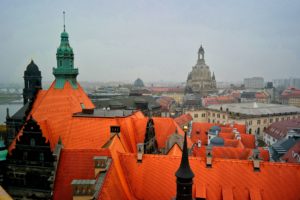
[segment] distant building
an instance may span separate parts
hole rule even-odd
[[[292,119],[290,120],[286,120],[272,123],[270,126],[269,125],[265,131],[264,129],[264,137],[263,139],[266,144],[271,145],[284,139],[285,137],[286,139],[293,136],[296,136],[300,137],[300,119]]]
[[[130,96],[124,96],[108,98],[98,99],[93,101],[93,102],[98,109],[117,110],[128,110],[135,111],[139,110],[143,112],[144,115],[149,116],[161,116],[162,111],[161,108],[160,104],[155,100],[157,99],[153,97],[148,95],[142,95],[134,96],[136,95],[132,95]]]
[[[134,81],[133,86],[136,87],[145,87],[144,82],[139,78],[138,78]]]
[[[196,64],[192,69],[192,70],[188,75],[186,86],[186,93],[193,93],[198,94],[202,96],[206,96],[209,94],[215,93],[217,92],[216,83],[216,79],[214,73],[211,74],[211,72],[208,65],[206,65],[204,57],[204,50],[202,46],[200,46],[198,53],[198,59]]]
[[[205,107],[211,105],[223,104],[232,103],[237,103],[238,101],[238,99],[231,95],[228,95],[224,96],[211,96],[202,98],[202,105]]]
[[[291,105],[295,106],[300,107],[300,89],[294,88],[295,87],[290,87],[286,89],[281,93],[280,99],[282,104]]]
[[[182,87],[149,87],[151,88],[147,88],[151,91],[152,95],[161,96],[165,96],[173,98],[178,104],[183,104],[184,92],[184,88]]]
[[[300,88],[300,78],[289,78],[287,79],[274,79],[273,82],[274,87],[278,88],[282,88],[293,87]]]
[[[264,88],[264,78],[260,77],[253,77],[251,78],[245,78],[244,80],[244,84],[246,89],[260,89]]]
[[[229,104],[215,105],[211,105],[206,108],[190,109],[186,110],[185,113],[190,113],[193,118],[195,122],[223,123],[234,123],[245,124],[247,128],[247,133],[254,134],[261,139],[263,139],[263,131],[272,123],[285,120],[296,119],[300,119],[300,108],[285,105],[273,104],[258,103],[254,102],[255,103],[241,103]]]
[[[283,139],[275,143],[271,146],[270,145],[269,149],[271,155],[271,159],[272,161],[281,162],[289,162],[300,163],[300,139],[299,135],[297,136],[293,136],[286,138]]]
[[[175,117],[176,113],[176,103],[174,99],[170,97],[164,96],[160,96],[162,97],[157,98],[156,102],[160,105],[161,112],[161,116],[164,117]]]

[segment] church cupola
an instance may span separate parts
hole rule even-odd
[[[201,45],[198,51],[198,60],[204,60],[204,52],[205,54],[204,49],[202,46],[203,45]]]
[[[42,87],[41,78],[42,80],[41,73],[38,67],[34,62],[32,59],[31,61],[24,72],[24,82],[23,97],[23,101],[24,105],[32,99],[33,99],[35,94],[37,90],[41,89]]]
[[[192,171],[189,164],[188,154],[187,143],[187,131],[185,131],[184,141],[183,148],[181,163],[179,168],[175,174],[176,178],[177,176],[177,182],[176,180],[177,186],[176,200],[193,200],[192,195],[192,190],[194,173]]]
[[[71,84],[74,89],[78,88],[76,78],[78,74],[78,69],[74,67],[74,57],[73,50],[70,45],[68,37],[69,38],[68,34],[65,30],[65,11],[64,14],[64,29],[62,33],[61,34],[61,40],[60,45],[57,50],[56,56],[57,60],[57,68],[53,68],[53,73],[56,79],[55,84],[55,88],[60,89],[64,88],[64,86],[67,81]]]

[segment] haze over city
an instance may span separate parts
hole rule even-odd
[[[59,35],[63,29],[63,21],[62,12],[66,10],[66,29],[70,35],[70,43],[75,53],[75,66],[79,68],[79,81],[132,81],[139,77],[146,81],[172,81],[185,82],[189,71],[196,64],[198,47],[202,44],[205,49],[205,59],[211,70],[215,72],[217,81],[239,81],[246,77],[261,76],[268,80],[275,78],[286,78],[300,75],[300,58],[298,54],[300,50],[300,1],[171,1],[21,1],[0,1],[1,42],[0,53],[0,82],[14,82],[21,79],[24,69],[32,58],[42,71],[43,81],[53,81],[52,68],[56,66],[55,52],[59,44]]]

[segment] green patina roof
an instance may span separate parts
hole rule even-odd
[[[7,154],[8,154],[8,150],[6,148],[5,150],[1,150],[0,153],[0,161],[2,161],[6,160]]]
[[[56,89],[62,89],[67,81],[69,81],[74,89],[78,88],[76,78],[78,74],[78,69],[74,67],[74,57],[73,50],[70,45],[69,43],[68,36],[69,38],[68,33],[64,30],[61,34],[61,40],[60,45],[57,49],[56,57],[57,59],[57,67],[53,69],[53,73],[56,79],[55,86]]]
[[[2,150],[0,150],[0,161],[2,161],[6,160],[7,154],[8,154],[8,150],[6,149]],[[0,148],[6,147],[5,146],[4,141],[2,140],[0,140]]]

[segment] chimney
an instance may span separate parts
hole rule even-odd
[[[212,166],[212,146],[207,146],[206,149],[206,166],[207,168],[211,168]]]
[[[260,170],[260,164],[261,158],[260,160],[259,153],[260,153],[258,149],[253,149],[252,154],[253,152],[252,157],[254,170],[255,172],[259,172]]]
[[[88,200],[92,199],[95,192],[95,186],[96,180],[73,180],[71,183],[73,191],[73,200]]]
[[[197,143],[198,148],[201,148],[201,140],[198,140]]]
[[[137,162],[141,163],[142,162],[142,158],[144,153],[144,143],[138,143],[137,146]]]
[[[94,162],[95,178],[99,173],[104,172],[107,170],[108,166],[108,157],[106,156],[94,156],[93,158]]]

